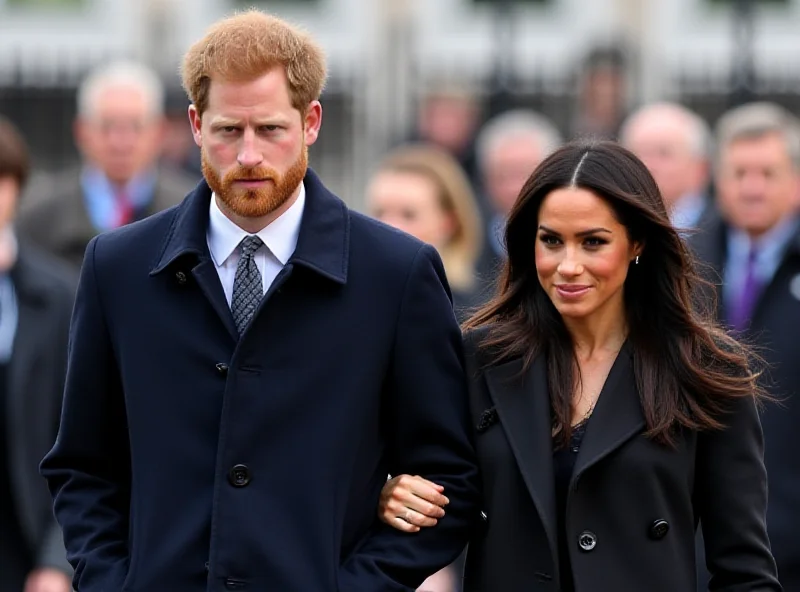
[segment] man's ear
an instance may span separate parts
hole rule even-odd
[[[315,143],[318,137],[322,121],[322,108],[319,101],[312,101],[307,107],[303,122],[304,126],[304,137],[306,146],[310,146]]]
[[[188,107],[188,116],[194,141],[198,147],[202,147],[202,138],[201,129],[202,123],[201,116],[195,105],[193,104]]]

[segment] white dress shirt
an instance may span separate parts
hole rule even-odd
[[[256,234],[265,244],[254,253],[254,260],[261,274],[264,294],[268,290],[274,280],[296,249],[305,203],[305,188],[301,182],[299,195],[295,202],[282,215]],[[207,235],[207,243],[224,291],[229,306],[231,305],[236,269],[241,256],[240,242],[250,234],[231,221],[220,209],[216,201],[216,197],[213,193],[210,202],[210,214]]]

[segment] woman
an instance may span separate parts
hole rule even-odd
[[[505,238],[509,255],[498,295],[467,323],[465,343],[476,444],[484,486],[484,513],[466,557],[465,592],[513,592],[525,590],[682,592],[696,589],[695,530],[702,521],[711,589],[728,591],[781,590],[765,527],[766,477],[757,401],[763,395],[748,364],[749,352],[695,312],[691,301],[697,287],[689,253],[671,224],[654,180],[637,157],[612,142],[570,144],[554,153],[531,175],[511,213]],[[400,476],[386,484],[380,510],[382,520],[410,533],[433,524],[444,515],[443,488],[418,478]]]
[[[465,173],[454,158],[439,148],[422,144],[414,144],[398,148],[384,159],[368,184],[367,193],[367,205],[370,215],[435,247],[441,256],[453,295],[454,307],[460,320],[464,320],[469,312],[477,306],[479,296],[476,292],[475,264],[481,247],[481,227],[477,202]]]

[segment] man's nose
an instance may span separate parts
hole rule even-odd
[[[258,166],[263,160],[263,156],[257,145],[254,131],[248,129],[246,130],[242,139],[241,149],[239,151],[237,158],[238,163],[243,167],[248,168],[252,168]]]

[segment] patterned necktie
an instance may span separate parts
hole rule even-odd
[[[761,291],[761,283],[757,275],[757,252],[755,248],[751,248],[748,257],[745,279],[740,292],[733,301],[730,319],[731,325],[738,331],[743,331],[749,324],[752,313]]]
[[[263,289],[262,278],[254,259],[254,253],[264,244],[258,236],[250,235],[241,240],[242,254],[237,266],[234,282],[231,307],[234,320],[240,335],[242,334],[253,315],[263,296]]]

